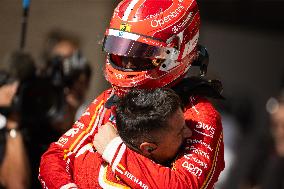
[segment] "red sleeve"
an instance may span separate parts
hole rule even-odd
[[[73,163],[76,152],[86,144],[92,142],[94,134],[97,132],[97,128],[108,120],[110,113],[111,112],[104,107],[105,102],[110,95],[111,90],[107,90],[94,100],[88,108],[82,115],[80,119],[74,123],[73,127],[69,130],[56,142],[52,143],[47,151],[43,155],[41,158],[39,174],[39,179],[43,187],[51,189],[56,188],[71,188],[76,186],[73,182]]]
[[[132,188],[169,188],[170,185],[180,189],[184,188],[191,189],[197,189],[213,188],[214,184],[218,179],[221,172],[224,168],[223,138],[221,120],[219,113],[214,108],[210,102],[203,98],[195,97],[191,97],[190,102],[186,107],[185,116],[187,123],[193,132],[193,136],[188,140],[184,149],[178,156],[172,168],[167,168],[157,164],[141,155],[129,149],[123,144],[116,141],[116,142],[111,149],[109,145],[106,151],[112,149],[112,152],[108,151],[108,158],[105,158],[111,165],[114,172]]]

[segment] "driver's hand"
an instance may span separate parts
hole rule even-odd
[[[117,131],[113,125],[109,122],[104,125],[103,125],[98,129],[98,133],[94,136],[93,144],[98,153],[102,155],[107,146],[111,140],[118,136]]]

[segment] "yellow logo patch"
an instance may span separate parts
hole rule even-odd
[[[123,23],[120,25],[120,31],[130,32],[131,28],[131,26],[129,24]]]

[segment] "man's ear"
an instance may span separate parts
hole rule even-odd
[[[142,142],[144,143],[141,143],[139,147],[140,147],[140,150],[144,156],[149,157],[152,153],[153,151],[157,149],[157,145],[153,143],[146,142]]]

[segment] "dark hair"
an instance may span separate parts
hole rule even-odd
[[[175,113],[177,109],[182,107],[179,97],[174,91],[168,88],[160,88],[152,90],[140,89],[136,89],[131,91],[119,100],[116,110],[116,116],[117,128],[119,135],[126,144],[130,147],[137,149],[142,142],[146,141],[151,142],[155,141],[155,134],[163,129],[167,129],[168,125],[167,121],[169,117]]]

